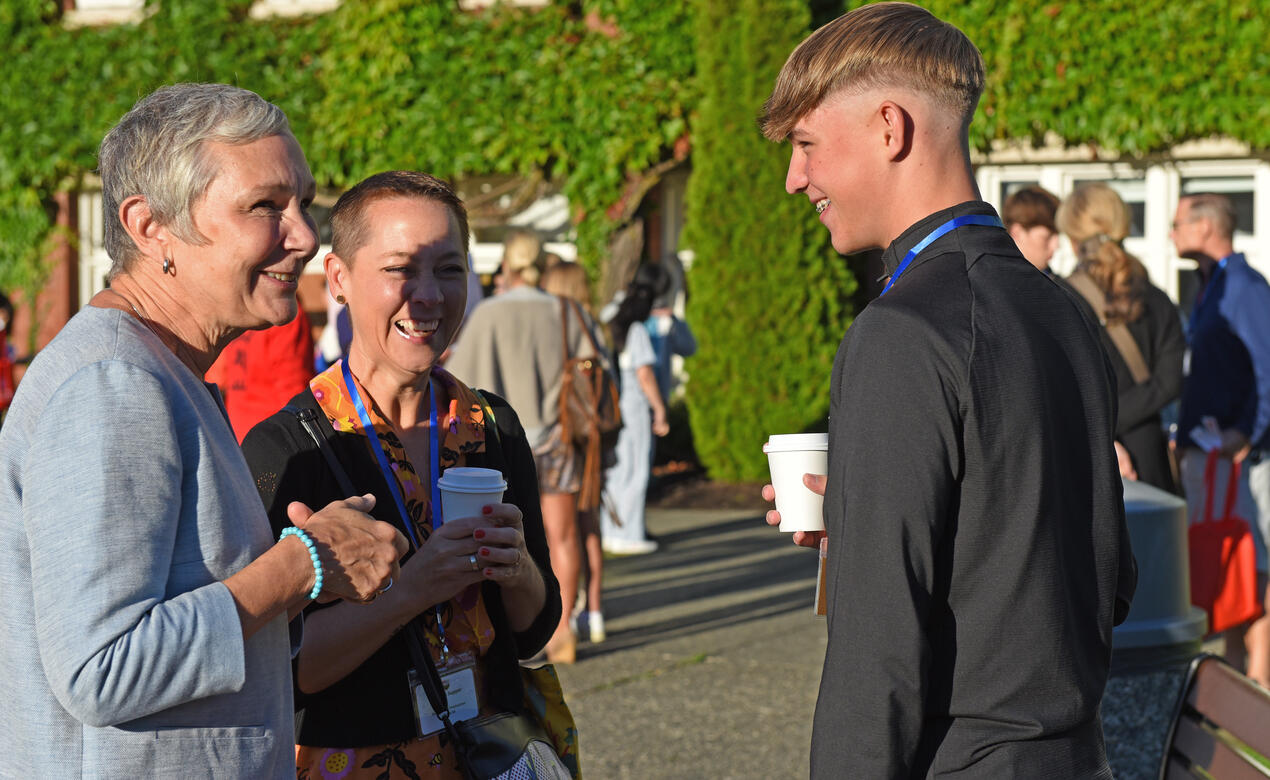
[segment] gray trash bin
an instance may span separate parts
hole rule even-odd
[[[1138,568],[1138,583],[1130,613],[1124,623],[1114,629],[1112,665],[1101,709],[1108,756],[1117,780],[1156,778],[1170,721],[1190,659],[1199,652],[1207,626],[1207,614],[1190,603],[1186,502],[1160,489],[1127,480],[1124,485],[1126,519]]]

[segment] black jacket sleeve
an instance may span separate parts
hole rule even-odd
[[[836,379],[830,421],[830,456],[825,518],[829,542],[829,587],[828,646],[815,719],[812,775],[820,777],[907,777],[913,770],[922,735],[932,654],[928,624],[938,582],[936,561],[954,509],[950,506],[961,466],[958,378],[964,371],[953,356],[935,349],[922,323],[906,322],[903,312],[872,306],[851,325],[835,366]]]

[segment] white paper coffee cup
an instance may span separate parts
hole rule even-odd
[[[804,474],[827,474],[828,437],[827,433],[771,435],[762,448],[768,457],[771,480],[775,493],[776,508],[782,518],[778,529],[783,532],[808,531],[823,531],[823,497],[814,493],[804,485],[802,479]]]
[[[453,467],[446,470],[438,482],[441,496],[443,522],[466,517],[481,516],[483,506],[500,502],[506,487],[506,483],[501,472],[494,469],[474,467]]]

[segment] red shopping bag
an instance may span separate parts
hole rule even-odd
[[[1189,561],[1192,603],[1208,612],[1211,633],[1218,633],[1258,618],[1263,614],[1262,601],[1257,589],[1256,555],[1253,538],[1248,522],[1234,514],[1241,464],[1232,463],[1226,494],[1225,508],[1220,518],[1214,520],[1212,513],[1218,457],[1218,452],[1209,452],[1205,474],[1206,495],[1203,515],[1199,523],[1189,526]]]

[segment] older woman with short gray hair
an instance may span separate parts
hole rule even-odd
[[[316,511],[297,502],[288,509],[293,525],[276,541],[215,389],[201,379],[226,343],[246,330],[287,323],[298,313],[295,292],[300,272],[318,247],[308,209],[315,185],[282,111],[249,91],[223,85],[186,84],[163,88],[140,101],[106,137],[100,152],[107,248],[113,260],[109,288],[94,297],[32,362],[0,435],[0,683],[14,717],[0,731],[4,772],[17,776],[292,777],[293,724],[289,656],[298,634],[287,622],[313,599],[367,602],[391,585],[406,544],[400,532],[367,516],[373,497],[350,497]]]

